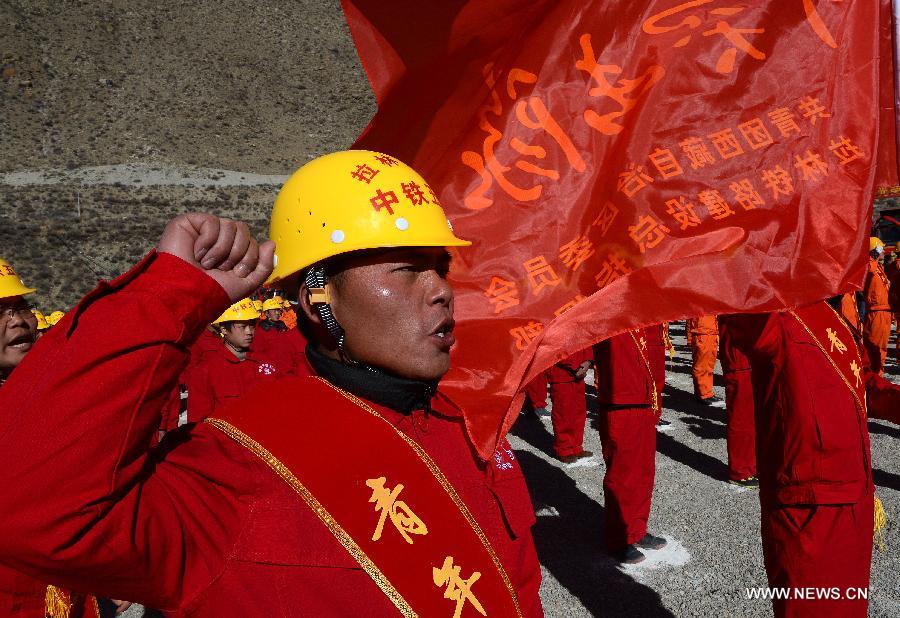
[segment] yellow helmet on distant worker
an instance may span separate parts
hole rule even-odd
[[[327,258],[357,250],[381,248],[425,246],[434,247],[468,246],[472,243],[456,237],[438,199],[425,180],[411,167],[388,155],[366,150],[350,150],[328,154],[314,159],[295,172],[283,185],[276,199],[271,218],[269,236],[276,244],[275,268],[267,284],[281,280]]]
[[[37,321],[37,330],[40,331],[46,330],[51,327],[43,313],[36,309],[31,309]]]
[[[254,302],[247,297],[229,307],[226,311],[212,323],[217,324],[224,322],[237,321],[246,321],[258,319],[261,313],[254,307]]]
[[[262,310],[265,311],[276,309],[283,309],[284,300],[279,296],[275,296],[275,297],[267,299],[262,303]]]
[[[13,268],[7,261],[0,259],[0,299],[26,295],[35,292],[35,289],[27,287]]]
[[[870,251],[875,251],[879,249],[884,250],[885,244],[880,238],[874,237],[870,237]]]
[[[46,320],[49,326],[53,326],[57,324],[64,316],[64,312],[60,311],[54,311],[47,316]]]

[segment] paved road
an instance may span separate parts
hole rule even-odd
[[[677,355],[668,367],[663,417],[672,422],[672,431],[658,432],[656,482],[649,529],[670,539],[667,549],[649,553],[646,562],[620,569],[602,550],[603,462],[598,456],[584,464],[565,466],[552,457],[552,432],[549,419],[531,420],[523,416],[514,428],[511,439],[529,483],[538,516],[534,534],[545,577],[541,592],[547,617],[616,616],[639,617],[670,616],[772,616],[770,602],[746,599],[744,588],[766,585],[760,542],[758,492],[727,484],[725,410],[695,404],[690,374],[690,352],[685,343],[683,326],[671,325]],[[873,557],[870,616],[900,616],[900,450],[900,428],[872,420],[870,427],[877,491],[888,511],[887,550]],[[600,454],[599,436],[590,419],[584,447]],[[900,367],[891,364],[889,378],[900,383]],[[718,365],[715,390],[724,397]]]

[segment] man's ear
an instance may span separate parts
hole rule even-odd
[[[313,300],[318,300],[315,293],[311,293],[305,282],[300,285],[298,293],[298,305],[304,316],[309,322],[318,326],[323,326],[319,312],[315,310]],[[326,283],[326,289],[328,288]]]

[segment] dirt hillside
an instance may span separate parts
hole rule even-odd
[[[223,184],[216,169],[283,176],[319,153],[349,146],[376,109],[337,0],[260,1],[251,3],[230,0],[53,2],[13,0],[0,4],[0,53],[3,59],[0,86],[0,172],[48,171],[49,183],[0,181],[0,255],[12,261],[30,284],[41,289],[36,299],[43,309],[68,307],[101,276],[116,274],[145,253],[170,215],[192,209],[203,209],[251,220],[259,233],[277,187],[254,183],[246,187]],[[153,175],[117,178],[113,173],[100,184],[86,184],[76,173],[83,167],[135,164],[146,170],[211,170],[208,186],[153,185]]]

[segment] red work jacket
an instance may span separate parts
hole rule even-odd
[[[779,504],[853,504],[870,494],[872,487],[869,440],[865,399],[874,416],[885,413],[884,406],[897,405],[900,390],[872,373],[849,325],[825,301],[795,310],[810,330],[788,312],[757,315],[729,316],[727,329],[750,361],[756,413],[758,474],[763,499]],[[819,343],[830,348],[826,328],[836,333],[847,348],[846,354],[857,355],[863,395],[861,409],[847,381],[839,374]]]
[[[280,330],[274,327],[270,328],[265,328],[261,320],[255,332],[253,348],[258,353],[268,357],[282,358],[286,356],[292,362],[288,369],[294,376],[312,375],[313,371],[307,360],[305,350],[307,343],[301,331],[297,328]]]
[[[29,355],[0,392],[0,408],[14,412],[0,416],[0,561],[29,574],[75,590],[132,600],[170,611],[176,616],[396,616],[394,606],[293,490],[258,457],[205,422],[171,432],[156,450],[146,447],[160,422],[159,409],[186,360],[185,345],[230,302],[222,289],[203,273],[172,255],[154,254],[111,284],[102,283]],[[542,615],[538,593],[540,571],[530,531],[534,516],[520,468],[506,442],[489,463],[477,461],[459,413],[436,398],[434,413],[402,415],[373,405],[433,457],[483,529],[506,568],[526,616]],[[303,414],[328,414],[328,410],[304,409],[304,393],[298,392],[283,403],[297,408],[297,425],[277,430],[303,431]],[[334,458],[342,457],[340,436],[322,436],[335,442]]]
[[[212,415],[214,411],[234,401],[245,394],[260,381],[293,375],[290,369],[294,363],[290,355],[286,352],[268,354],[260,353],[255,349],[255,341],[242,362],[220,340],[216,349],[206,351],[191,369],[186,383],[188,394],[188,422],[198,422]]]
[[[598,399],[601,406],[632,406],[636,407],[651,406],[654,399],[653,394],[656,388],[649,362],[649,340],[651,333],[645,328],[620,334],[594,345],[596,367]],[[643,340],[645,351],[641,354],[641,340]]]

